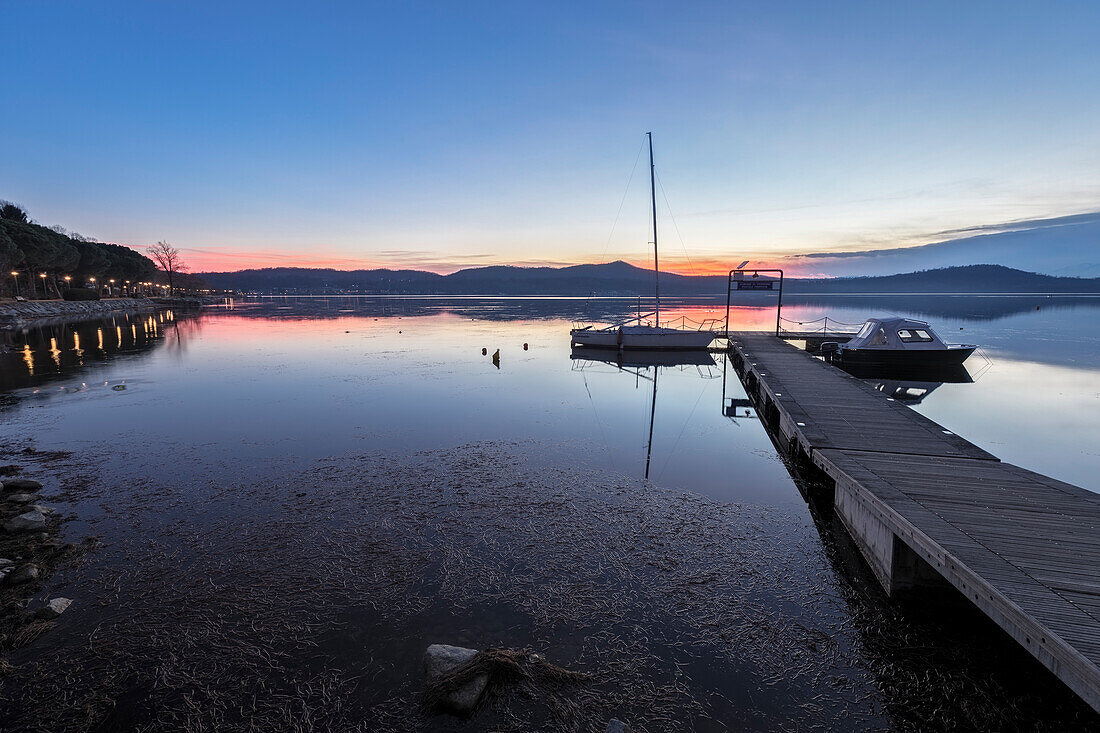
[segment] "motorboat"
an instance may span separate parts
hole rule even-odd
[[[715,338],[715,333],[705,323],[696,329],[688,328],[686,319],[680,319],[680,328],[668,324],[662,325],[660,319],[660,306],[657,213],[655,191],[655,171],[653,154],[652,133],[647,133],[649,147],[654,265],[654,284],[655,306],[654,312],[612,324],[577,324],[570,330],[571,346],[578,347],[624,350],[671,351],[693,351],[706,349]]]
[[[898,317],[868,319],[857,333],[845,343],[827,342],[822,344],[822,352],[846,367],[850,365],[873,365],[905,367],[938,367],[962,364],[978,347],[972,344],[949,344],[944,342],[926,322]]]

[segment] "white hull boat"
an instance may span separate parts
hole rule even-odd
[[[656,326],[638,325],[630,326],[624,325],[599,328],[593,327],[576,328],[571,331],[572,346],[628,350],[665,350],[684,351],[705,350],[715,338],[713,332],[668,328]]]
[[[657,215],[655,191],[655,170],[653,158],[652,133],[647,133],[649,144],[653,241],[654,251],[654,282],[655,308],[654,313],[613,324],[578,326],[571,330],[571,346],[579,347],[625,350],[672,351],[694,351],[706,349],[715,338],[714,332],[705,328],[693,329],[662,326],[660,319],[659,270],[657,236]],[[643,323],[643,319],[651,315],[653,319],[651,323]]]

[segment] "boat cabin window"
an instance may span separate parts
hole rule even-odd
[[[933,338],[925,329],[902,329],[898,331],[898,335],[901,341],[908,343],[919,342],[932,342]]]
[[[864,323],[862,327],[855,337],[861,339],[867,337],[875,325],[869,321]]]

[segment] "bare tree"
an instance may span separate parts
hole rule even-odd
[[[180,251],[165,241],[160,241],[156,244],[148,247],[149,255],[161,271],[165,273],[168,281],[170,295],[174,293],[175,275],[188,272],[188,267],[183,263]]]

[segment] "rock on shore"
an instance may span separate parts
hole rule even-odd
[[[438,679],[470,661],[478,654],[477,650],[441,644],[433,644],[428,647],[424,657],[425,673],[430,681]],[[473,710],[487,686],[489,678],[485,675],[478,675],[448,696],[447,701],[453,711],[459,713],[467,713]]]
[[[36,615],[40,618],[48,620],[55,619],[65,612],[72,602],[71,599],[60,597],[52,599],[37,611]]]
[[[8,574],[5,579],[8,584],[13,585],[18,585],[37,580],[40,574],[39,568],[34,563],[29,563],[19,567]]]
[[[5,501],[15,504],[26,504],[35,502],[38,498],[37,494],[25,493],[17,493],[6,496]]]
[[[17,491],[27,493],[31,493],[40,490],[43,486],[41,482],[31,479],[15,477],[8,477],[1,480],[0,481],[5,491]]]
[[[45,527],[46,519],[44,514],[40,511],[36,509],[16,516],[4,523],[4,527],[6,531],[13,533],[32,531],[42,531]]]

